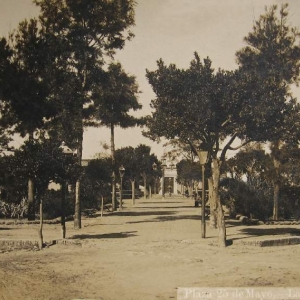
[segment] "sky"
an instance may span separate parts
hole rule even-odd
[[[126,72],[136,77],[141,93],[138,100],[143,106],[142,110],[138,112],[139,116],[151,114],[150,101],[156,97],[145,77],[146,69],[151,71],[155,70],[157,60],[161,58],[167,64],[173,63],[182,68],[188,68],[196,50],[202,59],[208,57],[212,60],[212,65],[215,69],[219,68],[229,70],[237,68],[235,60],[235,53],[245,45],[243,39],[252,29],[254,23],[264,11],[265,7],[275,4],[289,3],[289,20],[292,26],[300,29],[300,0],[294,0],[216,0],[137,0],[135,12],[136,26],[131,29],[136,36],[125,45],[124,49],[118,51],[115,60],[122,64]],[[38,14],[37,8],[33,5],[31,0],[0,0],[0,36],[6,36],[9,31],[17,27],[18,23],[25,18],[31,18]],[[167,150],[162,143],[158,144],[142,136],[141,128],[122,129],[116,128],[115,137],[116,148],[131,146],[135,147],[142,143],[151,147],[153,153],[159,157]],[[110,142],[110,131],[106,128],[89,128],[84,132],[83,158],[93,158],[95,154],[102,151],[101,144]],[[296,95],[300,95],[299,91],[295,90]]]

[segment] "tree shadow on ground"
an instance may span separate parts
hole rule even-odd
[[[82,211],[82,216],[88,218],[96,218],[100,215],[100,211],[99,211],[95,209],[86,209]]]
[[[156,201],[158,202],[149,202],[146,200],[145,200],[141,203],[138,204],[175,204],[184,203],[182,202],[172,202],[170,201],[171,202],[166,201],[162,202],[164,201],[160,202]]]
[[[240,234],[246,234],[250,236],[248,236],[232,238],[229,239],[233,240],[237,240],[242,239],[251,238],[255,236],[268,236],[285,235],[296,236],[300,236],[300,229],[296,228],[282,227],[284,228],[245,228],[241,229],[237,235]]]
[[[165,215],[171,215],[177,213],[174,211],[134,211],[136,212],[130,211],[117,211],[119,212],[114,212],[113,215],[122,216],[148,216]]]
[[[75,235],[70,238],[71,239],[115,239],[132,237],[138,235],[134,234],[138,231],[131,231],[127,232],[112,233],[104,234],[87,234]]]
[[[87,219],[99,218],[97,217],[101,216],[101,212],[100,211],[94,214],[92,214],[86,215],[84,214],[81,216]]]
[[[259,236],[268,235],[281,235],[285,234],[296,235],[300,236],[300,229],[296,228],[283,227],[281,228],[246,228],[239,230],[242,232],[247,234]]]
[[[145,209],[175,209],[188,208],[192,208],[195,206],[190,205],[192,206],[169,206],[161,207],[163,206],[158,206],[154,207],[156,206],[151,207],[147,206],[149,207],[145,206],[141,207],[138,208]]]
[[[0,227],[0,230],[12,230],[14,228],[8,228]]]
[[[234,220],[230,219],[228,220],[226,220],[226,227],[234,227],[241,226],[245,226],[245,224],[242,224],[242,222],[238,220]]]
[[[195,215],[180,215],[174,216],[174,215],[172,216],[160,216],[153,219],[144,220],[140,221],[130,221],[125,223],[128,224],[143,223],[160,222],[174,221],[183,220],[201,220],[201,216]]]

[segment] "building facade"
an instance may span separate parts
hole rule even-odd
[[[163,194],[167,195],[170,193],[173,195],[178,195],[182,193],[181,189],[181,185],[177,183],[177,169],[172,167],[166,167],[164,170],[164,175],[161,179],[160,190],[160,194],[164,195]],[[164,188],[164,193],[163,193],[162,188]]]

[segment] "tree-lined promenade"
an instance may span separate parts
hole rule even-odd
[[[152,114],[141,118],[134,115],[142,106],[138,98],[140,91],[134,75],[127,74],[120,63],[112,61],[117,50],[122,50],[134,36],[133,32],[135,23],[135,2],[131,0],[56,1],[52,0],[34,0],[35,4],[41,9],[38,19],[25,20],[6,38],[0,39],[0,80],[1,176],[1,213],[12,217],[15,209],[30,220],[34,220],[40,203],[41,224],[43,213],[49,218],[61,215],[63,227],[66,214],[74,217],[74,228],[81,229],[82,209],[99,209],[101,203],[111,203],[113,212],[118,208],[117,190],[123,182],[121,167],[124,172],[124,186],[131,191],[134,203],[136,189],[143,185],[144,197],[155,188],[160,189],[164,186],[156,183],[163,179],[164,163],[151,152],[151,148],[145,145],[116,149],[114,132],[116,125],[125,128],[144,125],[144,135],[155,141],[164,138],[177,147],[172,153],[165,153],[168,158],[177,161],[178,181],[192,191],[201,183],[209,189],[210,225],[219,230],[219,246],[226,246],[226,228],[223,208],[225,204],[233,213],[241,213],[250,218],[273,219],[297,217],[299,190],[299,104],[291,92],[291,85],[299,83],[300,50],[298,30],[289,23],[288,5],[268,7],[254,24],[252,31],[245,36],[245,47],[236,52],[237,70],[214,70],[210,58],[201,59],[201,53],[195,53],[188,69],[179,69],[175,62],[167,66],[162,58],[157,61],[157,70],[144,72],[156,96],[151,103]],[[111,134],[108,157],[102,153],[86,167],[82,167],[83,132],[88,126],[109,127]],[[208,152],[204,177],[193,169],[200,168],[200,151]],[[25,143],[18,149],[10,148],[9,143],[14,134],[20,134]],[[50,182],[59,183],[62,187],[60,193],[47,191]],[[235,158],[228,161],[226,157],[228,151],[242,149]],[[269,146],[270,154],[264,152],[263,144]]]

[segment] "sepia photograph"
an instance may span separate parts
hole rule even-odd
[[[300,0],[0,0],[0,300],[167,300],[222,299],[300,300]]]

